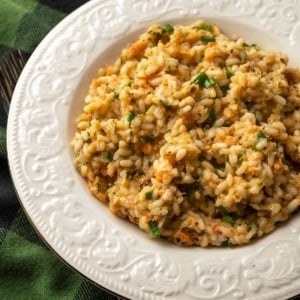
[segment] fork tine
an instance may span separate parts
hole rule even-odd
[[[15,86],[20,74],[26,63],[29,57],[29,55],[24,52],[20,50],[11,51],[2,57],[0,61],[0,91],[1,101],[3,104],[5,111],[8,112],[10,102]]]

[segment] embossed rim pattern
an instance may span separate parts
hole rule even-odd
[[[9,115],[7,137],[9,160],[12,176],[23,207],[38,231],[56,253],[64,260],[81,273],[96,283],[118,294],[135,299],[258,299],[280,299],[292,296],[300,292],[300,257],[300,223],[297,216],[272,234],[246,247],[231,249],[187,249],[161,242],[152,242],[134,226],[112,216],[105,207],[90,196],[84,184],[72,166],[72,157],[69,147],[69,139],[74,126],[72,122],[78,110],[89,80],[100,63],[109,59],[141,30],[155,22],[186,22],[199,18],[209,19],[217,23],[229,33],[236,33],[256,41],[264,46],[285,51],[291,58],[291,63],[300,65],[300,59],[297,54],[300,44],[300,0],[285,1],[277,0],[266,1],[258,0],[194,0],[188,1],[172,0],[113,0],[94,0],[86,4],[63,20],[43,41],[32,55],[22,74],[15,90]]]

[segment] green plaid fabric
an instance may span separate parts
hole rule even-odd
[[[68,266],[50,250],[38,236],[28,221],[18,201],[9,175],[6,146],[6,128],[7,116],[0,102],[0,300],[15,300],[22,299],[26,300],[43,299],[109,299],[114,300],[119,298],[94,285]],[[30,54],[49,31],[62,19],[69,13],[86,1],[78,0],[57,0],[53,1],[41,0],[0,0],[0,58],[9,50],[20,49]]]
[[[7,116],[0,102],[0,300],[36,300],[45,299],[49,300],[72,299],[78,300],[101,299],[115,300],[121,299],[94,285],[64,263],[46,246],[33,229],[26,217],[17,199],[9,174],[6,147],[6,126]],[[87,1],[79,0],[0,0],[0,57],[10,50],[19,49],[31,54],[42,39],[53,27],[69,13]],[[296,296],[292,299],[300,299]]]

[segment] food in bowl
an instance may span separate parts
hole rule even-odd
[[[300,151],[300,71],[296,69],[289,69],[287,56],[279,52],[261,50],[257,45],[246,43],[242,38],[225,36],[216,25],[200,20],[188,26],[154,24],[134,42],[121,51],[120,57],[111,65],[102,67],[91,83],[81,115],[76,120],[77,130],[71,143],[75,156],[75,166],[86,181],[90,192],[101,201],[107,203],[113,213],[136,224],[154,238],[162,237],[181,246],[222,246],[243,245],[274,230],[277,224],[287,220],[300,206],[300,177],[299,173]]]

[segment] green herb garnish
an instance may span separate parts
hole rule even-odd
[[[202,87],[208,88],[216,84],[216,80],[212,78],[209,78],[205,72],[202,72],[191,82],[197,84],[200,86],[204,86]]]
[[[233,73],[231,71],[227,70],[225,72],[226,77],[229,79],[233,76]]]
[[[148,221],[148,225],[149,225],[151,231],[151,235],[155,238],[159,238],[161,234],[160,229],[159,229],[157,221],[153,220],[149,220],[151,221]]]
[[[259,46],[258,45],[254,43],[250,44],[244,42],[243,45],[245,47],[251,47],[256,49],[259,50]]]
[[[204,82],[204,86],[205,88],[209,88],[215,85],[216,84],[216,80],[213,78],[207,78]]]
[[[115,99],[119,98],[119,94],[114,88],[113,90],[113,98]]]
[[[222,221],[228,223],[232,226],[234,225],[237,218],[237,213],[235,212],[228,212],[222,205],[218,207],[220,208],[219,209],[221,213],[222,217]]]
[[[270,138],[267,136],[265,134],[261,129],[257,134],[257,139],[256,144],[254,149],[255,151],[259,151],[260,149],[257,148],[257,144],[262,140],[267,140],[267,142]]]
[[[218,207],[222,215],[228,214],[227,213],[227,211],[225,207],[221,205]]]
[[[215,168],[224,172],[225,170],[225,166],[226,168],[225,163],[219,163],[221,164],[214,162],[213,161],[213,165]]]
[[[200,72],[198,76],[197,74],[197,77],[191,82],[197,84],[201,86],[204,86],[204,83],[208,78],[207,74],[205,72],[201,72],[201,74]]]
[[[235,221],[231,215],[225,215],[222,217],[222,221],[228,223],[232,226],[234,225]]]
[[[257,226],[255,222],[251,222],[247,224],[247,230],[250,231],[255,227]]]
[[[200,183],[197,181],[196,181],[192,183],[187,185],[186,190],[187,194],[190,194],[198,190],[199,190],[200,186]]]
[[[229,91],[229,85],[224,85],[226,86],[221,86],[220,89],[225,97],[225,94],[226,96],[228,89]]]
[[[233,246],[232,242],[228,239],[228,240],[223,241],[221,245],[223,247],[225,247],[232,248]]]
[[[147,135],[145,136],[140,136],[140,141],[144,143],[154,143],[155,139],[155,138],[151,136],[147,136]]]
[[[217,119],[217,117],[215,111],[212,109],[209,110],[209,114],[208,118],[205,123],[210,126],[214,126],[213,125]]]
[[[130,122],[136,117],[136,113],[131,111],[129,111],[127,117],[127,121]]]
[[[131,87],[132,85],[132,81],[129,81],[127,84],[128,87]]]
[[[159,40],[161,38],[162,34],[162,32],[160,31],[149,31],[148,33],[154,36],[155,38],[155,39]]]
[[[150,191],[145,192],[145,199],[147,200],[151,200],[153,195],[153,190],[148,190]]]
[[[199,28],[204,30],[212,32],[213,28],[212,24],[208,23],[204,23],[200,25]]]
[[[165,32],[169,34],[172,34],[174,31],[174,26],[170,24],[165,24],[163,27],[163,32]]]
[[[180,189],[182,193],[188,195],[188,196],[192,194],[194,192],[200,189],[200,185],[201,187],[200,182],[196,181],[190,184],[183,184]]]
[[[167,103],[161,99],[159,100],[161,104],[167,108],[173,107],[172,106],[172,105],[168,103]]]
[[[243,160],[244,161],[246,157],[246,149],[243,149],[241,153],[238,158],[237,163],[238,165],[242,164]]]
[[[267,139],[268,138],[261,129],[257,134],[257,139]]]
[[[205,43],[214,42],[216,41],[216,38],[213,36],[202,36],[201,39],[201,41]]]
[[[104,152],[104,154],[103,154],[105,159],[110,162],[113,161],[113,153],[109,152]]]

